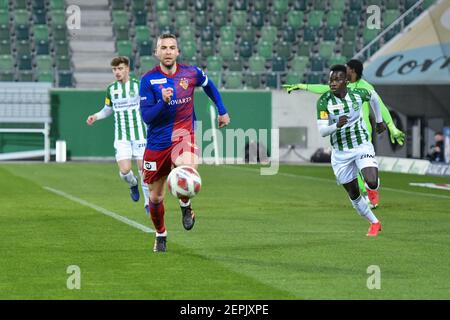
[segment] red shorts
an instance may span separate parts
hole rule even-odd
[[[144,154],[143,163],[144,183],[150,184],[164,177],[168,176],[177,158],[184,153],[188,152],[199,156],[199,149],[195,143],[195,138],[192,134],[192,136],[173,142],[169,148],[162,150],[152,150],[146,149]]]

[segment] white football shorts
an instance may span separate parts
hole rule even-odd
[[[353,149],[341,151],[337,150],[333,150],[331,158],[331,162],[333,170],[337,180],[338,184],[345,184],[350,182],[357,178],[358,173],[361,169],[369,167],[374,167],[378,168],[378,164],[375,155],[374,146],[370,143],[365,143],[360,145]]]
[[[130,159],[142,160],[144,155],[146,144],[146,140],[133,140],[129,141],[125,140],[116,140],[114,143],[114,147],[116,152],[115,156],[117,161],[123,160]]]

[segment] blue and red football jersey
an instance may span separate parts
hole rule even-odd
[[[163,72],[159,65],[147,72],[141,79],[140,88],[140,106],[142,117],[147,126],[147,149],[152,150],[163,150],[171,146],[176,136],[181,132],[190,134],[194,134],[194,123],[195,119],[194,106],[194,93],[195,87],[208,85],[208,78],[202,70],[197,67],[181,64],[177,64],[177,70],[173,75],[169,75]],[[162,98],[162,88],[173,88],[173,95],[170,102],[166,103]]]

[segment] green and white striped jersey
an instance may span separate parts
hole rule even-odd
[[[128,82],[123,83],[116,81],[109,85],[106,91],[105,106],[111,107],[114,111],[115,131],[115,140],[146,140],[146,129],[141,117],[140,111],[139,82],[136,78],[130,78]]]
[[[362,103],[371,99],[371,92],[365,89],[353,89],[347,88],[347,95],[342,99],[336,96],[330,91],[323,94],[319,99],[317,103],[317,116],[318,120],[328,120],[330,125],[338,122],[340,116],[344,115],[348,116],[348,123],[341,128],[337,128],[337,130],[330,135],[330,142],[333,148],[337,150],[350,150],[364,143],[370,142],[369,134],[362,115]]]

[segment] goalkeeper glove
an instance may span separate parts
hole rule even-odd
[[[286,84],[281,86],[287,91],[288,95],[289,94],[294,90],[306,90],[307,88],[307,84],[303,84],[301,83],[299,84]]]
[[[390,139],[393,144],[397,143],[402,146],[404,143],[405,137],[405,133],[404,133],[398,129],[397,129],[395,125],[391,123],[388,127],[390,136]]]

